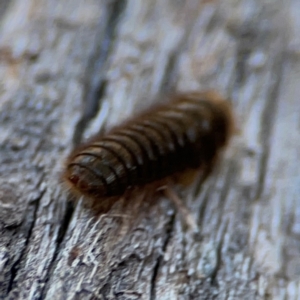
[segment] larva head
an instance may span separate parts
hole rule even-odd
[[[107,188],[105,183],[98,177],[94,175],[92,171],[85,166],[80,164],[73,161],[68,164],[66,169],[65,178],[67,182],[71,188],[75,193],[78,192],[89,197],[98,198],[105,197],[107,193]]]

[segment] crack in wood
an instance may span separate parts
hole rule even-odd
[[[18,259],[12,264],[11,271],[11,275],[7,289],[6,294],[7,295],[13,290],[13,286],[15,278],[17,277],[18,273],[19,266],[25,254],[30,241],[30,239],[32,235],[33,229],[37,220],[36,215],[37,217],[37,213],[39,206],[40,202],[46,190],[44,190],[41,194],[39,198],[32,202],[33,209],[32,211],[32,215],[31,219],[32,221],[29,227],[26,238],[26,241],[23,248],[22,249]],[[27,214],[27,219],[30,218]]]
[[[83,84],[84,88],[83,96],[84,102],[84,109],[81,118],[76,126],[73,138],[73,144],[76,145],[80,143],[82,135],[88,124],[95,116],[101,107],[101,101],[105,93],[106,87],[105,73],[107,60],[113,48],[116,33],[121,16],[126,6],[126,0],[115,0],[109,5],[107,23],[103,34],[101,34],[103,21],[102,19],[98,24],[100,33],[95,41],[95,46],[92,54],[90,55],[87,67],[84,73],[84,80]]]
[[[44,299],[45,296],[47,292],[48,287],[48,283],[51,277],[56,266],[56,260],[60,252],[62,243],[67,232],[75,209],[73,202],[69,201],[71,202],[68,202],[66,210],[63,218],[62,219],[62,224],[59,230],[59,231],[56,243],[56,247],[54,253],[54,254],[48,268],[46,277],[45,278],[44,286],[43,287],[40,294],[40,299]]]

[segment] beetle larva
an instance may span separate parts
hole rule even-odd
[[[149,109],[121,125],[114,128],[104,135],[98,136],[72,153],[68,160],[64,176],[68,183],[79,193],[93,198],[116,196],[122,195],[130,187],[139,186],[158,181],[182,171],[204,167],[213,164],[219,152],[227,143],[231,134],[233,121],[231,109],[229,103],[221,98],[218,94],[212,91],[206,92],[193,92],[179,94],[172,96],[169,102]]]

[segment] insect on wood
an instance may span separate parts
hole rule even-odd
[[[188,170],[200,170],[207,176],[215,162],[221,149],[226,145],[231,135],[233,124],[232,112],[229,103],[212,90],[205,92],[199,92],[181,93],[173,95],[167,103],[152,107],[122,124],[111,129],[107,134],[95,136],[92,140],[76,149],[68,158],[64,175],[66,181],[73,191],[95,199],[114,196],[120,196],[131,187],[139,187],[154,182],[158,182],[176,175]]]

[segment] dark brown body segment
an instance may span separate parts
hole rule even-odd
[[[92,197],[105,197],[122,195],[130,186],[141,186],[188,169],[194,169],[208,166],[214,162],[218,153],[226,144],[231,134],[232,128],[232,116],[229,104],[214,92],[205,92],[203,93],[188,93],[175,95],[169,103],[152,108],[132,119],[120,126],[113,129],[104,136],[96,137],[89,143],[83,146],[72,154],[67,163],[65,178],[75,190],[82,194]]]

